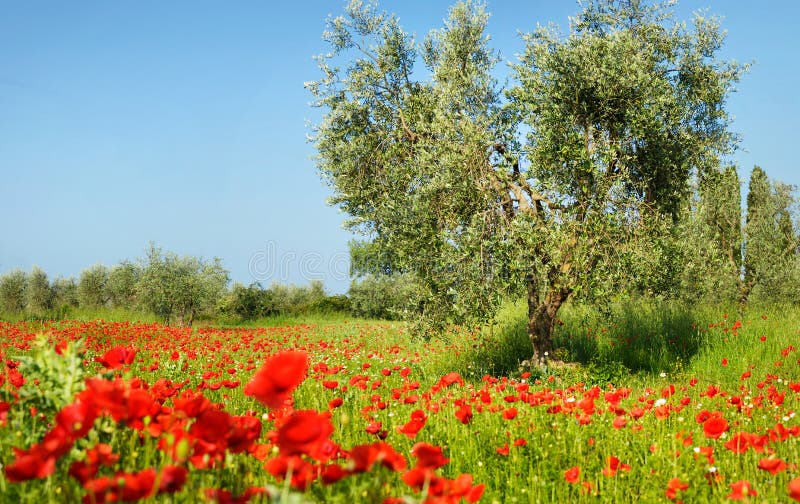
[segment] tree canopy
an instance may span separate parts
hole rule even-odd
[[[322,77],[308,86],[325,115],[314,131],[318,169],[333,191],[332,202],[349,214],[348,227],[364,235],[374,264],[381,270],[412,274],[419,282],[418,314],[423,320],[456,321],[490,316],[504,293],[527,292],[530,334],[534,360],[542,365],[552,353],[552,330],[559,307],[571,296],[600,294],[619,270],[619,257],[642,238],[642,222],[650,216],[676,216],[689,192],[690,176],[721,170],[722,160],[737,147],[724,105],[745,67],[716,57],[724,38],[717,19],[697,16],[689,26],[674,19],[666,5],[630,0],[588,1],[563,35],[556,27],[540,28],[524,36],[525,51],[511,68],[508,85],[500,85],[495,77],[500,59],[486,31],[489,16],[483,4],[469,1],[454,4],[443,27],[430,33],[420,44],[402,30],[396,17],[379,11],[375,4],[352,1],[342,16],[330,19],[324,36],[332,51],[319,59]]]

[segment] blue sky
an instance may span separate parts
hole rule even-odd
[[[298,2],[122,1],[49,2],[35,0],[0,4],[0,272],[39,265],[53,277],[78,275],[86,266],[142,257],[149,240],[175,253],[221,258],[235,281],[304,282],[312,278],[323,279],[331,292],[347,290],[347,233],[340,227],[344,216],[324,202],[329,193],[316,175],[308,125],[320,119],[302,83],[319,77],[312,56],[328,50],[320,38],[327,15],[341,13],[344,2],[316,0]],[[728,103],[743,145],[736,159],[745,178],[754,164],[762,165],[770,176],[800,186],[800,171],[795,157],[800,106],[795,89],[800,77],[796,22],[800,17],[800,1],[682,1],[676,10],[684,20],[701,7],[723,16],[729,35],[723,56],[755,64]],[[496,1],[488,3],[493,44],[508,62],[522,49],[517,33],[551,21],[564,26],[578,8],[574,1]],[[381,7],[398,15],[404,28],[421,36],[441,25],[451,1],[382,1]]]

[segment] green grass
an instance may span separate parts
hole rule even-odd
[[[467,472],[486,486],[483,502],[666,502],[667,482],[676,477],[690,486],[677,496],[685,502],[722,502],[732,491],[730,484],[746,479],[758,492],[757,502],[787,502],[787,482],[800,475],[800,437],[791,434],[781,440],[777,425],[800,432],[800,395],[787,385],[800,382],[800,343],[800,312],[787,308],[752,308],[739,324],[735,313],[712,307],[683,308],[673,304],[619,303],[603,313],[581,305],[565,306],[556,335],[557,345],[570,365],[527,376],[520,363],[530,355],[524,305],[507,305],[493,327],[469,330],[457,327],[443,340],[422,341],[412,338],[404,324],[322,315],[303,319],[273,318],[222,331],[209,326],[184,330],[109,324],[84,324],[83,335],[98,343],[88,348],[86,373],[95,374],[99,367],[91,360],[110,346],[133,344],[141,351],[127,375],[151,384],[160,378],[188,379],[192,388],[230,376],[246,383],[254,371],[246,363],[257,366],[266,355],[287,347],[305,350],[313,363],[344,368],[331,376],[313,370],[295,394],[296,409],[327,410],[329,401],[340,396],[344,404],[330,412],[335,429],[332,439],[345,449],[377,440],[364,429],[370,421],[379,421],[387,431],[387,441],[413,463],[409,453],[416,442],[425,441],[442,447],[449,463],[437,472],[450,479]],[[156,502],[195,502],[205,488],[220,487],[240,492],[250,485],[282,487],[251,455],[228,455],[224,469],[192,470],[183,493],[150,499]],[[415,502],[421,497],[400,481],[399,475],[382,468],[327,486],[315,484],[297,497],[319,502],[379,501],[386,496],[407,496]],[[120,468],[129,471],[167,463],[156,441],[104,419],[91,435],[112,444],[120,457]],[[67,475],[64,463],[50,479],[19,484],[0,483],[0,501],[65,501],[80,495],[80,488]],[[48,420],[31,419],[26,402],[14,405],[6,427],[0,429],[0,463],[12,462],[11,446],[26,447],[37,440]],[[243,394],[241,388],[203,389],[203,394],[235,415],[249,410],[264,413],[266,408]],[[738,455],[724,446],[738,431],[773,436],[761,454],[752,449]],[[721,414],[730,425],[721,439],[708,439],[696,417],[705,410]],[[397,432],[415,409],[425,410],[428,420],[414,440]],[[759,460],[770,457],[785,461],[790,468],[774,475],[758,468]],[[602,474],[610,455],[631,468],[608,477]],[[438,386],[439,379],[453,370],[465,378],[465,385]],[[458,404],[468,403],[473,411],[472,421],[464,425],[456,415]],[[575,466],[580,467],[580,484],[565,482],[564,471]],[[69,324],[57,324],[51,333],[53,339],[74,334]],[[11,344],[2,350],[7,358],[29,352]],[[611,391],[622,395],[617,413],[605,397]],[[3,327],[9,342],[28,336]],[[697,451],[713,448],[713,463]],[[323,386],[325,380],[337,380],[340,385],[332,390]],[[357,387],[358,376],[366,376],[365,391]],[[626,420],[622,429],[612,425],[620,416]],[[640,419],[631,414],[638,408],[647,409]],[[180,350],[176,361],[169,357],[173,348]],[[665,408],[665,416],[655,415],[656,407]],[[197,358],[190,358],[186,350],[195,349]],[[204,372],[221,373],[204,380]],[[387,406],[379,410],[375,396]],[[67,458],[80,458],[80,449]],[[408,368],[407,378],[398,370]]]

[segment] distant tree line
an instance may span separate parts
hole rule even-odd
[[[629,250],[621,264],[627,278],[620,287],[624,293],[675,299],[689,303],[736,304],[744,311],[751,302],[800,306],[800,234],[796,193],[792,186],[770,179],[762,168],[755,166],[749,180],[745,205],[742,205],[740,177],[737,168],[732,166],[697,179],[691,197],[685,202],[675,220],[649,222],[644,231],[652,234],[647,248]]]
[[[180,256],[151,245],[143,258],[134,261],[124,260],[111,267],[99,264],[87,268],[77,277],[50,279],[45,271],[37,266],[28,272],[17,269],[0,274],[0,317],[65,318],[79,310],[100,315],[103,310],[122,309],[150,313],[167,323],[183,326],[190,325],[199,318],[238,322],[250,321],[272,316],[301,315],[312,313],[343,313],[366,318],[398,319],[410,309],[408,290],[414,286],[407,277],[368,277],[352,284],[349,295],[329,295],[320,280],[311,281],[307,286],[275,284],[265,288],[259,283],[250,284],[230,283],[229,274],[217,257],[209,261],[191,256]]]
[[[230,285],[229,273],[217,258],[208,261],[192,256],[180,256],[151,245],[144,258],[134,262],[125,260],[111,267],[98,264],[85,269],[78,278],[56,278],[51,281],[41,268],[35,266],[29,273],[16,269],[0,275],[0,315],[19,317],[48,318],[61,318],[70,316],[77,309],[92,312],[118,308],[152,313],[165,322],[182,326],[191,325],[198,318],[249,320],[267,316],[329,311],[347,311],[349,307],[347,296],[326,296],[322,283],[317,280],[306,287],[274,285],[266,289],[255,283],[247,287],[240,284]]]

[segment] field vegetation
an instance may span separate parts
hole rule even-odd
[[[319,280],[305,285],[233,284],[221,260],[178,255],[151,244],[141,258],[85,268],[77,278],[50,278],[42,268],[5,271],[0,276],[0,497],[3,502],[381,502],[385,504],[480,502],[800,502],[800,221],[796,189],[753,167],[747,180],[731,158],[740,146],[725,105],[749,66],[719,59],[725,36],[719,18],[699,16],[686,24],[661,3],[620,0],[587,1],[565,31],[546,26],[524,36],[525,46],[504,82],[497,78],[498,55],[486,31],[489,17],[484,5],[470,0],[455,4],[443,26],[419,42],[373,3],[352,1],[341,16],[330,18],[323,38],[331,50],[318,59],[321,77],[306,84],[323,117],[313,130],[317,166],[358,240],[350,242],[352,283],[347,294],[330,294]]]

